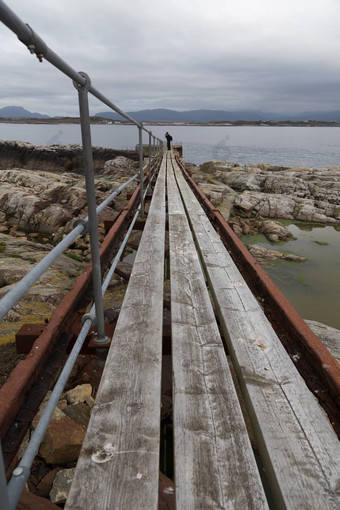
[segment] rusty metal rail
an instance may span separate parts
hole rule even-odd
[[[245,246],[239,239],[218,210],[214,207],[189,174],[178,157],[178,163],[187,181],[215,227],[218,231],[226,247],[250,288],[260,301],[269,320],[285,348],[295,363],[297,368],[308,386],[317,398],[328,415],[336,433],[340,436],[340,369],[339,364],[320,340],[313,332],[282,293],[249,252]]]

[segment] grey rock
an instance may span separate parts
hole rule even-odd
[[[50,495],[51,502],[58,504],[65,503],[69,494],[72,482],[75,472],[75,467],[70,469],[65,469],[58,472],[55,477]]]
[[[69,390],[66,394],[66,398],[69,404],[73,404],[81,402],[85,402],[87,396],[91,396],[92,392],[92,386],[88,383],[86,384],[79,385],[73,389]]]
[[[276,261],[281,259],[296,262],[302,262],[308,260],[304,257],[301,257],[291,253],[283,253],[276,250],[268,249],[263,247],[255,244],[247,247],[252,256],[261,264],[265,265],[273,261]]]
[[[283,241],[287,241],[292,235],[288,228],[278,222],[274,221],[263,221],[259,228],[259,232],[265,235],[269,241],[274,242]]]
[[[87,427],[90,417],[90,408],[87,404],[82,402],[79,402],[74,404],[67,406],[63,408],[63,412],[70,418],[78,423]],[[93,398],[88,395],[85,397],[85,401],[88,398]]]
[[[222,182],[237,193],[233,198],[234,212],[244,217],[259,217],[282,218],[303,221],[323,223],[340,223],[340,174],[339,169],[302,169],[282,167],[267,165],[236,165],[229,162],[211,161],[191,170],[193,176],[201,188],[213,176],[217,183]],[[224,196],[218,207],[224,213]],[[230,208],[226,207],[226,213],[229,218]]]
[[[316,321],[309,320],[305,320],[311,329],[319,338],[325,345],[332,355],[336,358],[339,363],[340,361],[340,330],[334,328],[321,323]]]

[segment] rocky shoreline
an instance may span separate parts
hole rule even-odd
[[[309,169],[272,166],[273,165],[244,165],[227,162],[210,161],[197,168],[191,166],[193,176],[205,193],[211,193],[213,202],[223,213],[229,215],[232,206],[234,214],[243,218],[252,218],[256,217],[288,219],[325,224],[340,225],[340,173],[339,168]]]

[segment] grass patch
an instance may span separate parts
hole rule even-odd
[[[0,241],[0,253],[3,253],[4,251],[5,245],[6,247],[6,242],[2,241],[1,243]]]
[[[303,275],[299,275],[296,279],[297,282],[300,283],[305,286],[309,286],[310,285],[308,281],[305,279]]]
[[[313,242],[317,244],[322,246],[326,246],[330,244],[329,243],[324,241],[313,240]]]
[[[79,262],[82,262],[82,257],[79,256],[75,254],[66,254],[68,257]]]
[[[37,261],[38,260],[32,257],[25,257],[19,254],[13,253],[4,253],[5,257],[19,259],[26,260],[32,263],[36,263]]]

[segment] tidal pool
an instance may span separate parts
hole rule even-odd
[[[287,261],[270,262],[270,265],[262,266],[275,283],[303,318],[318,321],[340,330],[340,227],[327,226],[281,221],[289,228],[295,239],[279,244],[270,243],[264,236],[245,236],[241,239],[246,245],[257,244],[272,249],[285,252],[290,252],[307,258],[306,262],[298,263]]]

